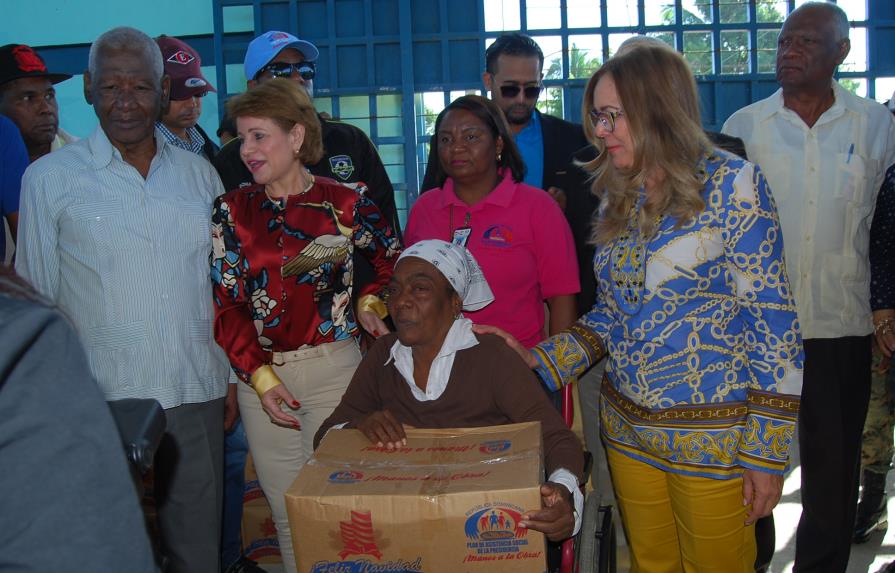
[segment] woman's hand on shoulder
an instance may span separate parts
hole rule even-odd
[[[406,444],[406,434],[403,426],[394,416],[389,410],[381,410],[372,413],[364,417],[353,423],[354,427],[361,431],[370,441],[380,447],[385,447],[390,450],[395,449]]]
[[[474,324],[473,331],[477,334],[493,334],[502,338],[510,348],[516,352],[531,369],[537,368],[538,364],[534,354],[524,346],[512,335],[496,326]]]
[[[746,468],[743,475],[743,501],[745,506],[751,503],[752,507],[747,516],[745,525],[749,525],[761,518],[770,515],[772,511],[781,498],[783,485],[783,476]]]
[[[374,312],[367,310],[360,310],[357,314],[358,321],[366,332],[377,338],[389,333],[390,331],[382,319]]]

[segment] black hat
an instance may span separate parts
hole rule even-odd
[[[45,77],[55,84],[71,78],[72,74],[52,73],[48,72],[45,62],[30,46],[18,44],[8,44],[0,48],[0,85],[16,79],[31,77]]]

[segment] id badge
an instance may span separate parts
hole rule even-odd
[[[452,241],[453,244],[464,247],[465,249],[471,231],[471,227],[462,227],[454,230]]]

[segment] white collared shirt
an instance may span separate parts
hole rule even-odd
[[[50,152],[55,151],[59,149],[68,144],[78,141],[78,138],[68,133],[64,130],[58,127],[56,135],[51,143]]]
[[[16,270],[47,298],[57,304],[77,328],[93,374],[107,399],[154,398],[166,409],[189,403],[200,403],[224,397],[231,372],[225,355],[213,338],[214,311],[208,261],[211,250],[211,213],[213,200],[225,190],[209,161],[168,144],[159,132],[155,131],[156,151],[145,179],[114,147],[100,126],[89,138],[70,143],[32,163],[23,176]]]
[[[455,320],[448,332],[442,347],[431,365],[425,392],[416,385],[413,375],[413,362],[412,349],[401,344],[397,339],[391,349],[389,358],[383,366],[393,363],[410,388],[414,398],[421,402],[436,400],[443,394],[447,387],[456,353],[461,350],[470,348],[480,344],[472,330],[473,322],[464,316]],[[580,529],[584,500],[577,478],[566,468],[558,468],[549,476],[548,481],[561,484],[572,493],[575,512],[574,536]]]
[[[743,139],[750,161],[758,164],[768,180],[776,202],[783,232],[786,263],[804,338],[826,338],[866,335],[872,331],[870,302],[869,231],[877,195],[888,167],[895,163],[895,121],[884,105],[851,94],[834,81],[832,85],[835,102],[810,129],[794,111],[784,107],[782,90],[733,114],[724,125],[723,132]]]
[[[478,345],[478,341],[472,330],[472,321],[464,317],[455,320],[448,332],[442,346],[430,367],[426,391],[421,390],[415,383],[413,373],[414,369],[412,349],[401,344],[397,339],[391,349],[389,358],[384,365],[394,362],[396,368],[408,384],[413,394],[414,398],[421,402],[436,400],[442,395],[447,386],[456,352]]]

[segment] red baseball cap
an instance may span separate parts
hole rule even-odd
[[[214,87],[207,81],[201,71],[201,60],[199,55],[194,49],[184,42],[176,38],[162,35],[156,39],[163,56],[165,73],[171,78],[171,100],[182,100],[204,95],[210,91],[216,91]]]
[[[0,47],[0,85],[17,79],[31,77],[45,77],[55,84],[71,78],[72,74],[56,73],[50,73],[47,68],[45,62],[35,50],[29,46],[20,44],[8,44]]]

